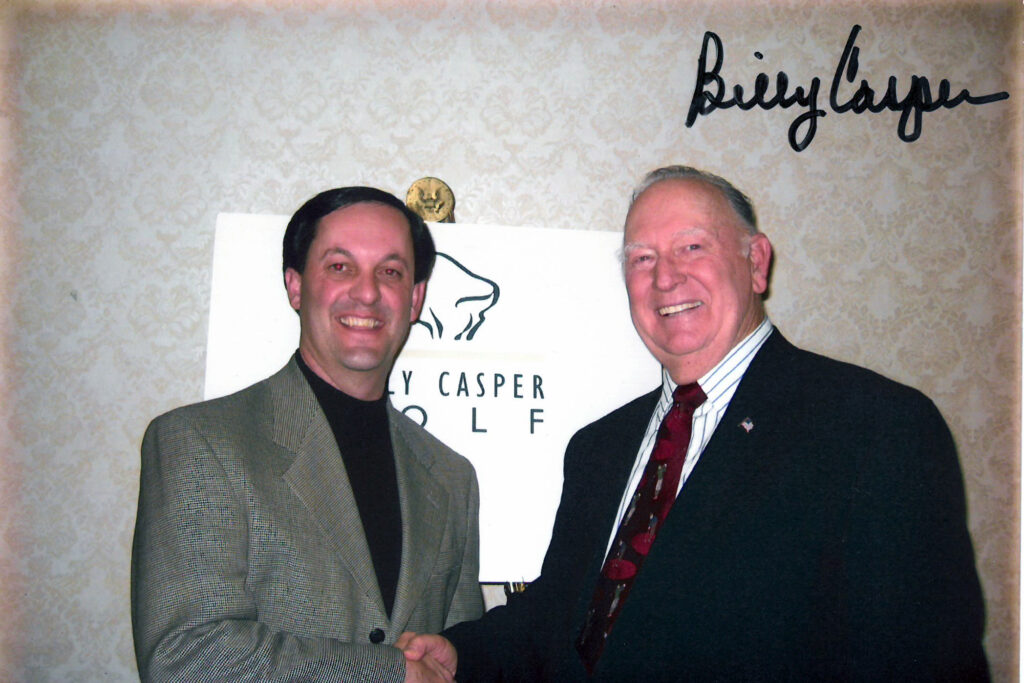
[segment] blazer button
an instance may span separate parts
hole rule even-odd
[[[376,644],[383,642],[385,638],[385,634],[383,630],[379,628],[374,628],[369,635],[369,639],[371,643]]]

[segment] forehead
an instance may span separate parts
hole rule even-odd
[[[689,179],[672,179],[659,182],[646,189],[634,202],[626,219],[624,240],[627,244],[638,241],[646,241],[667,238],[683,232],[695,230],[706,230],[722,236],[731,234],[721,228],[732,227],[739,231],[738,236],[743,233],[741,221],[723,194],[716,188],[702,181]]]
[[[396,208],[383,204],[372,202],[361,202],[340,208],[322,217],[318,223],[313,243],[321,248],[333,248],[348,249],[357,247],[364,248],[375,246],[384,251],[412,252],[412,244],[411,231],[406,217]]]

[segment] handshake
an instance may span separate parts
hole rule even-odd
[[[441,635],[419,634],[412,632],[404,632],[395,643],[395,647],[403,651],[406,662],[406,683],[429,683],[438,682],[453,683],[457,666],[457,654],[453,645]]]

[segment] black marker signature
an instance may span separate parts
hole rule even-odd
[[[724,50],[721,39],[714,32],[706,31],[698,60],[696,84],[685,122],[686,127],[692,127],[698,115],[708,115],[717,109],[725,109],[735,106],[743,110],[759,107],[767,111],[777,106],[787,109],[795,105],[807,109],[794,119],[788,130],[789,145],[797,152],[807,149],[817,132],[817,119],[827,116],[827,111],[817,105],[822,80],[815,76],[808,87],[796,86],[790,91],[789,76],[781,71],[776,74],[773,92],[771,78],[762,72],[755,77],[751,94],[745,99],[743,86],[737,84],[732,87],[732,99],[728,98],[727,85],[719,74],[724,60]],[[942,79],[934,96],[929,79],[913,74],[906,94],[901,100],[897,90],[897,78],[890,75],[885,91],[880,96],[863,78],[853,94],[845,102],[840,102],[840,88],[844,79],[851,84],[855,82],[859,68],[860,49],[854,44],[862,26],[856,25],[852,28],[832,80],[827,104],[833,113],[879,113],[886,110],[901,112],[897,130],[898,137],[909,144],[921,136],[923,113],[945,108],[951,109],[963,104],[979,105],[1009,99],[1006,91],[974,97],[966,88],[951,98],[951,85],[947,79]],[[715,53],[713,66],[708,70],[708,51],[713,43]],[[754,52],[756,59],[763,59],[761,52]]]

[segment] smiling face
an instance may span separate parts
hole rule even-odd
[[[382,396],[395,357],[407,337],[411,322],[417,319],[423,302],[425,282],[414,284],[414,253],[408,222],[397,209],[382,204],[363,202],[344,207],[324,216],[320,221],[302,274],[291,268],[284,273],[290,305],[299,312],[301,329],[299,347],[303,360],[318,375],[333,386],[357,398],[370,401]]]
[[[766,289],[772,247],[764,234],[750,235],[720,190],[699,180],[673,179],[658,182],[646,189],[634,203],[627,217],[624,238],[624,270],[633,323],[645,344],[678,384],[694,382],[712,368],[740,341],[755,329],[764,317],[761,295]]]

